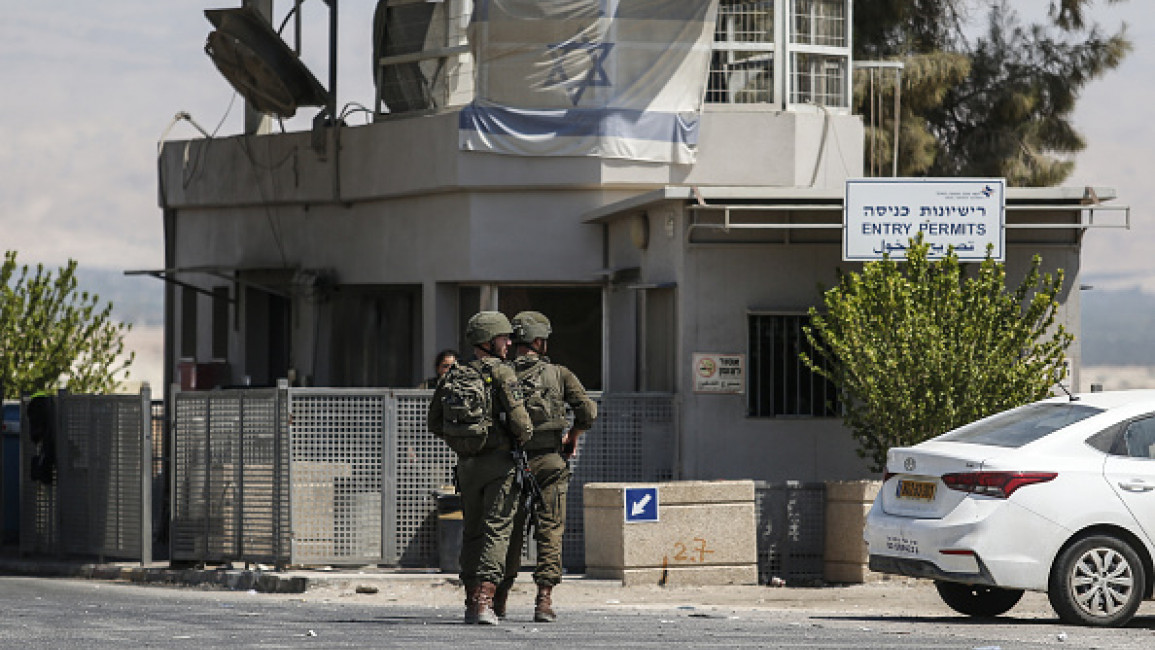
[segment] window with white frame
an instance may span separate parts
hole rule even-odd
[[[706,98],[708,103],[772,103],[784,108],[790,106],[814,105],[848,110],[850,103],[850,28],[851,0],[720,0]]]
[[[808,103],[830,107],[848,107],[849,47],[848,0],[792,0],[790,36],[791,85],[790,104]]]
[[[812,359],[821,362],[806,338],[802,328],[809,323],[809,316],[796,314],[750,314],[749,319],[749,336],[748,415],[752,417],[802,416],[807,417],[835,417],[839,415],[837,390],[832,382],[811,370],[800,358],[800,353],[805,352]]]
[[[755,2],[728,0],[722,0],[718,12],[706,101],[713,103],[772,103],[774,99],[775,23],[774,0]]]

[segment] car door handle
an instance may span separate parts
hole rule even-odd
[[[1145,492],[1149,492],[1155,489],[1155,484],[1151,484],[1139,479],[1134,479],[1129,481],[1120,481],[1119,486],[1125,491],[1138,493]]]

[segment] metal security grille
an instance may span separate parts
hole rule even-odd
[[[387,565],[429,567],[439,565],[436,495],[450,485],[456,458],[451,449],[427,431],[426,418],[431,391],[416,390],[292,388],[181,393],[175,396],[174,485],[172,532],[172,559],[204,562],[251,561],[298,565],[383,563]],[[596,396],[601,411],[595,428],[584,436],[570,491],[564,561],[570,570],[584,569],[581,485],[589,481],[658,481],[671,479],[674,455],[674,397],[666,394]]]
[[[799,354],[804,353],[825,367],[826,361],[813,350],[802,329],[810,323],[810,316],[791,314],[750,314],[749,319],[749,352],[750,370],[748,382],[748,414],[755,417],[794,416],[833,417],[838,414],[838,394],[835,385],[820,374],[813,372],[802,360]]]
[[[288,489],[285,435],[287,430],[283,394],[275,388],[175,394],[174,473],[172,532],[172,557],[179,561],[222,562],[237,560],[283,564],[288,561]]]
[[[774,101],[774,58],[775,52],[774,33],[774,0],[755,2],[724,0],[719,4],[706,99],[710,103],[768,103]]]
[[[794,584],[814,584],[822,582],[824,571],[825,517],[825,484],[789,481],[781,483],[755,482],[755,506],[757,522],[757,543],[759,582],[767,585],[775,576]]]
[[[675,456],[675,398],[668,394],[604,394],[594,397],[599,406],[599,415],[594,427],[580,438],[579,453],[571,465],[573,476],[567,497],[566,531],[563,541],[563,564],[568,571],[582,571],[585,567],[583,484],[590,482],[649,482],[666,481],[672,479]]]
[[[391,520],[386,528],[388,539],[385,558],[388,563],[406,566],[438,566],[438,536],[436,510],[436,493],[452,483],[452,471],[457,462],[454,453],[440,440],[430,434],[425,422],[431,395],[431,391],[397,391],[390,414],[391,434],[386,501],[394,506],[387,512]]]
[[[34,453],[34,449],[26,434],[22,434],[21,449],[21,468],[20,549],[22,553],[54,553],[58,551],[59,530],[56,503],[57,483],[46,484],[31,480],[30,469]],[[22,432],[28,428],[22,422]]]
[[[796,104],[811,103],[823,106],[844,107],[848,105],[847,86],[849,60],[844,56],[813,53],[795,52],[792,56],[792,80],[790,101]]]
[[[206,557],[209,496],[206,481],[208,473],[207,454],[209,400],[203,394],[174,394],[173,441],[173,457],[174,475],[170,529],[171,545],[170,551],[173,560],[198,560]]]
[[[290,453],[292,545],[292,563],[297,564],[363,564],[380,562],[382,557],[382,441],[387,394],[381,391],[308,389],[294,389],[288,392],[291,417]]]
[[[152,517],[151,427],[148,389],[138,395],[105,396],[60,394],[54,397],[56,466],[54,481],[49,485],[32,481],[29,469],[34,448],[29,439],[22,444],[24,458],[22,469],[25,498],[22,511],[21,548],[23,552],[61,553],[151,561]]]

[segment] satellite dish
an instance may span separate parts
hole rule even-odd
[[[256,10],[249,7],[205,10],[206,17],[217,28],[208,35],[204,49],[218,69],[234,89],[245,98],[253,109],[282,118],[292,118],[299,106],[323,106],[328,103],[329,95],[319,82]]]

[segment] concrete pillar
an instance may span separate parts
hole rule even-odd
[[[862,583],[871,579],[872,574],[867,567],[868,555],[863,535],[866,517],[881,487],[881,481],[873,480],[855,481],[830,481],[826,483],[824,580],[833,583]]]

